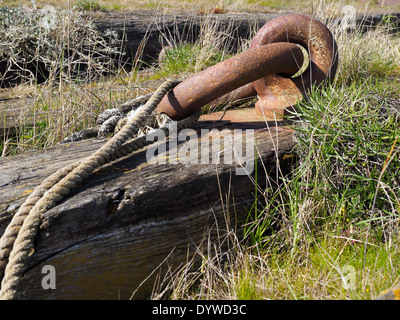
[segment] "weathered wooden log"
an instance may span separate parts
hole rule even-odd
[[[266,22],[278,16],[276,13],[240,13],[210,14],[202,15],[195,11],[164,13],[151,10],[136,10],[134,11],[112,12],[104,12],[93,18],[93,22],[97,29],[101,31],[111,30],[117,33],[121,39],[125,40],[123,51],[126,55],[120,59],[126,63],[132,63],[134,58],[139,58],[147,63],[156,61],[163,46],[169,45],[172,43],[194,43],[200,35],[202,27],[207,26],[218,32],[224,32],[231,36],[226,38],[227,42],[225,47],[231,51],[236,51],[241,45],[242,40],[250,39],[257,30]]]
[[[137,11],[105,12],[93,18],[93,22],[100,31],[111,30],[117,32],[122,39],[126,39],[124,47],[125,57],[121,60],[132,62],[132,58],[140,56],[143,61],[148,62],[156,60],[161,49],[165,45],[169,45],[168,41],[175,43],[187,42],[192,43],[196,40],[200,33],[201,26],[207,25],[212,26],[215,30],[229,34],[227,38],[230,42],[224,46],[233,52],[241,46],[242,39],[251,39],[257,30],[270,20],[278,16],[280,14],[269,12],[241,12],[218,14],[199,14],[195,11],[188,12],[161,13],[150,10],[135,10]],[[387,22],[388,18],[394,30],[399,30],[400,18],[400,13],[385,14],[381,13],[371,13],[367,15],[359,14],[354,16],[354,27],[363,32],[373,29]],[[338,17],[335,21],[340,26],[343,17]]]
[[[166,151],[149,160],[149,155],[157,149],[162,150],[163,141],[112,163],[98,170],[68,197],[45,214],[35,241],[35,251],[31,258],[18,295],[18,299],[129,299],[134,291],[140,286],[133,298],[148,298],[151,292],[155,276],[165,274],[168,268],[175,268],[193,257],[203,241],[219,242],[224,236],[226,231],[239,230],[254,200],[255,185],[249,176],[255,176],[250,169],[248,175],[238,175],[236,170],[242,168],[238,162],[230,164],[202,163],[185,164],[172,153],[177,150],[180,157],[185,156],[189,143],[201,142],[199,150],[208,156],[212,156],[209,138],[230,133],[235,129],[255,129],[257,157],[247,151],[248,161],[261,160],[266,170],[259,164],[257,184],[261,187],[266,184],[266,177],[277,168],[277,159],[280,159],[281,167],[290,166],[282,160],[292,153],[293,142],[290,129],[272,126],[268,131],[264,120],[254,117],[254,109],[249,111],[228,112],[223,121],[209,121],[206,116],[189,132],[192,137],[189,141],[180,143],[176,150],[172,139]],[[46,177],[65,165],[88,156],[104,144],[104,140],[87,140],[6,158],[0,159],[0,234],[2,234],[14,213],[36,186]],[[43,289],[42,280],[45,275],[41,269],[46,265],[54,266],[56,273],[56,289]],[[252,118],[243,123],[228,121],[243,117]],[[240,137],[246,131],[236,131]],[[217,119],[221,114],[217,114],[211,119]],[[146,278],[153,274],[147,281],[140,285]]]
[[[25,111],[28,105],[34,108],[34,103],[33,99],[29,98],[19,99],[10,97],[6,92],[2,92],[0,96],[0,139],[7,139],[16,135],[18,131],[24,126],[29,127],[33,126],[35,122],[43,115],[44,119],[46,116],[43,111],[41,115],[36,111],[36,120],[32,111],[32,115],[26,115],[27,113]]]

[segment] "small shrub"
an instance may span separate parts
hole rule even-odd
[[[198,44],[184,44],[171,48],[167,49],[164,57],[162,61],[162,67],[159,73],[165,76],[174,74],[175,75],[185,73],[195,73],[215,64],[222,61],[224,58],[224,54],[216,49],[209,52],[206,57],[204,54],[204,49]]]
[[[52,81],[60,79],[70,79],[92,81],[99,76],[113,69],[113,57],[121,54],[117,48],[120,44],[117,34],[110,32],[102,34],[98,31],[91,21],[84,17],[82,13],[76,11],[56,10],[51,6],[46,6],[40,10],[29,10],[0,8],[0,63],[1,71],[0,80],[4,86],[17,83],[48,79]]]
[[[107,9],[103,6],[100,5],[97,1],[89,0],[84,0],[76,3],[76,7],[81,10],[86,11],[106,11]]]

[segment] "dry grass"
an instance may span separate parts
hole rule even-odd
[[[368,252],[368,260],[367,267],[363,268],[361,256],[363,249],[362,243],[354,243],[348,238],[328,238],[323,241],[314,241],[311,248],[306,251],[299,251],[293,256],[272,251],[251,251],[238,244],[235,248],[228,252],[201,252],[202,264],[199,269],[193,262],[188,263],[181,268],[167,275],[161,285],[163,290],[155,291],[152,298],[157,299],[164,298],[184,300],[202,299],[221,300],[332,300],[373,299],[381,292],[396,283],[400,280],[400,274],[395,271],[400,256],[398,237],[393,233],[393,243]],[[233,241],[238,243],[237,239]]]
[[[3,0],[1,4],[10,7],[19,6],[23,6],[30,9],[34,3],[39,8],[49,4],[59,9],[63,9],[72,8],[77,5],[83,5],[83,7],[96,9],[101,8],[105,10],[161,10],[164,12],[172,12],[177,10],[188,11],[201,10],[201,12],[207,12],[216,8],[222,9],[225,12],[239,12],[243,11],[256,12],[282,12],[289,11],[316,15],[319,7],[332,13],[341,15],[340,10],[336,10],[331,8],[342,6],[343,2],[331,0],[227,0],[167,0],[144,1],[128,0],[70,0],[66,1],[54,0],[20,0],[16,1],[10,0]],[[351,1],[346,1],[346,5],[351,5],[355,7],[358,13],[373,12],[381,13],[396,12],[400,12],[400,5],[385,6],[379,5],[374,0],[363,2],[353,0]]]

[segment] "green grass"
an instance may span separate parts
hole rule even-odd
[[[99,5],[101,4],[97,1],[91,0],[82,0],[78,2],[74,5],[79,9],[85,11],[105,11],[108,9],[103,5]]]
[[[391,286],[400,274],[398,270],[393,271],[400,258],[397,242],[389,248],[386,246],[370,247],[366,256],[366,267],[363,266],[363,258],[364,252],[363,243],[353,241],[347,236],[340,237],[333,235],[326,235],[325,237],[315,238],[310,242],[308,251],[298,250],[291,256],[280,253],[272,253],[263,259],[261,264],[263,273],[258,273],[256,277],[259,289],[259,295],[269,299],[370,299],[376,297],[378,293]]]
[[[361,83],[353,82],[349,87],[331,87],[311,94],[309,103],[299,105],[297,116],[302,119],[295,126],[299,143],[296,153],[303,159],[308,159],[307,169],[313,168],[309,180],[322,182],[318,189],[318,194],[331,201],[340,202],[342,206],[347,207],[351,206],[357,212],[362,213],[367,210],[371,210],[378,183],[388,184],[396,190],[399,186],[398,176],[400,168],[397,151],[391,152],[392,148],[398,149],[397,139],[400,135],[398,124],[400,114],[399,103],[396,91],[387,83],[375,83],[372,79]],[[382,201],[379,194],[377,204],[380,210]],[[384,166],[390,159],[390,165]]]
[[[218,63],[228,58],[230,56],[223,53],[224,52],[215,47],[208,47],[202,46],[197,43],[195,44],[186,43],[184,44],[178,45],[166,49],[165,54],[160,67],[156,72],[156,76],[161,78],[173,75],[193,74]]]

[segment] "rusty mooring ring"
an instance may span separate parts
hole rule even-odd
[[[162,100],[157,108],[157,112],[167,114],[172,120],[181,120],[198,110],[203,106],[226,94],[240,98],[251,95],[259,95],[259,101],[256,105],[256,113],[270,117],[283,115],[286,109],[294,104],[305,95],[312,84],[320,84],[333,79],[337,69],[338,57],[336,42],[328,28],[317,20],[305,15],[295,14],[289,14],[271,20],[258,31],[252,42],[249,50],[235,57],[224,61],[188,78],[177,86]],[[303,54],[297,44],[304,47],[309,52],[310,62],[308,67],[300,76],[293,78],[283,76],[278,74],[295,74],[303,64]]]
[[[284,77],[278,74],[266,76],[252,83],[260,99],[256,104],[256,110],[257,114],[263,114],[269,118],[273,112],[283,115],[286,108],[294,105],[302,97],[306,95],[312,84],[317,85],[333,80],[337,70],[338,62],[338,51],[336,42],[331,32],[324,24],[317,20],[306,15],[300,14],[288,14],[276,18],[268,22],[257,32],[250,45],[250,49],[264,45],[279,42],[288,42],[300,45],[307,50],[309,57],[309,64],[306,70],[300,75],[294,78]]]
[[[167,114],[172,120],[180,120],[192,114],[198,110],[203,106],[228,93],[238,88],[270,74],[282,73],[293,74],[298,71],[299,67],[303,64],[304,56],[301,50],[297,45],[285,42],[264,45],[248,50],[241,54],[221,62],[204,70],[203,71],[188,78],[179,84],[163,98],[157,108],[157,112]]]

